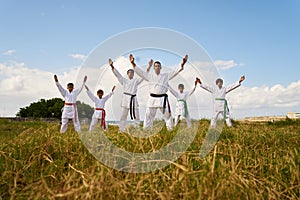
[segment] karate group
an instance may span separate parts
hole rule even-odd
[[[127,70],[127,77],[123,77],[113,64],[113,60],[109,59],[109,64],[113,73],[123,87],[123,94],[121,104],[122,113],[120,118],[119,127],[119,132],[125,132],[126,128],[126,124],[128,113],[135,126],[140,126],[139,106],[137,96],[137,90],[142,81],[147,81],[149,86],[149,98],[146,105],[146,110],[143,127],[145,129],[151,130],[158,108],[162,113],[167,129],[170,130],[179,123],[180,119],[185,118],[188,127],[191,127],[191,121],[188,109],[187,100],[194,92],[198,83],[200,87],[213,94],[214,100],[214,113],[211,120],[211,126],[213,129],[220,114],[226,122],[227,126],[231,127],[230,113],[228,107],[228,103],[225,98],[226,94],[240,86],[245,79],[243,75],[238,82],[223,88],[223,80],[219,78],[216,81],[216,86],[209,86],[203,83],[196,76],[194,87],[190,92],[185,92],[183,84],[179,84],[177,92],[167,83],[176,76],[183,70],[188,58],[188,54],[184,57],[180,65],[173,71],[166,73],[161,73],[161,64],[159,61],[153,62],[152,58],[149,62],[146,72],[136,65],[134,57],[131,53],[129,57],[133,69]],[[74,89],[74,83],[68,83],[65,90],[60,83],[56,75],[54,75],[55,82],[59,90],[65,101],[62,112],[60,133],[64,133],[67,129],[69,120],[72,120],[76,131],[80,133],[80,123],[78,118],[78,114],[76,106],[76,99],[85,86],[88,95],[95,105],[95,110],[93,114],[90,126],[89,131],[93,131],[98,122],[103,130],[107,130],[105,106],[106,101],[113,95],[115,89],[115,85],[109,94],[105,96],[103,90],[99,89],[96,96],[91,92],[86,84],[87,79],[86,75],[80,88]],[[177,98],[175,113],[175,122],[173,122],[169,100],[167,94],[168,90]],[[153,64],[154,73],[149,72]],[[140,77],[135,77],[135,73]]]

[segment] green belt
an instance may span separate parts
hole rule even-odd
[[[181,99],[177,101],[179,102],[183,102],[184,104],[185,115],[184,115],[186,119],[188,116],[188,111],[187,104],[186,100]]]
[[[224,109],[223,116],[224,122],[226,120],[226,116],[227,106],[228,104],[226,99],[224,98],[215,98],[215,100],[225,101],[224,102]]]

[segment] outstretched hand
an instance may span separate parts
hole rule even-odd
[[[131,53],[129,57],[131,63],[134,68],[136,67],[136,65],[134,61],[135,59]]]
[[[54,78],[55,82],[58,82],[58,78],[57,75],[54,75]]]
[[[148,66],[151,67],[152,67],[153,63],[153,59],[150,59],[149,63],[148,61]]]
[[[243,82],[245,80],[245,76],[244,75],[242,76],[241,77],[239,81],[239,83]]]
[[[117,86],[113,86],[112,91],[113,93],[114,91],[116,87]]]
[[[196,82],[200,84],[202,84],[201,80],[197,77],[196,78]]]
[[[154,61],[153,60],[152,58],[148,63],[147,72],[149,72],[152,66]]]
[[[196,76],[195,85],[196,86],[198,82],[198,78]]]
[[[87,79],[87,75],[86,77],[85,75],[84,80],[83,82],[86,83]]]
[[[188,59],[188,55],[185,55],[185,56],[182,61],[181,65],[182,69],[183,67],[186,63]]]
[[[113,62],[111,58],[109,58],[109,64],[111,67],[113,71],[114,69]]]

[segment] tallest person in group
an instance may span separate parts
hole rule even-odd
[[[146,81],[149,83],[149,88],[150,96],[147,103],[145,116],[144,123],[144,129],[150,129],[152,128],[157,109],[159,108],[162,113],[168,130],[171,130],[173,126],[173,122],[167,93],[168,89],[168,81],[172,79],[182,71],[188,58],[188,54],[183,58],[182,62],[179,67],[172,71],[168,73],[161,73],[161,64],[158,60],[154,64],[154,73],[149,73],[144,71],[135,64],[134,58],[131,53],[129,58],[132,65],[136,73]]]

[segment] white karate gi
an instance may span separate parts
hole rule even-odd
[[[186,119],[187,126],[190,127],[191,127],[191,123],[190,116],[188,112],[186,102],[189,96],[193,94],[196,88],[196,86],[189,92],[184,92],[176,91],[170,86],[169,85],[169,89],[171,93],[175,96],[177,100],[176,104],[175,117],[175,125],[176,127],[181,117]]]
[[[68,124],[69,119],[72,119],[75,131],[78,132],[80,132],[80,122],[79,122],[77,109],[76,102],[77,97],[83,89],[84,83],[82,85],[79,89],[75,89],[71,92],[69,92],[66,88],[65,90],[59,82],[56,82],[56,84],[60,92],[64,98],[65,102],[62,113],[61,127],[60,132],[62,133],[66,132]]]
[[[138,85],[144,80],[141,78],[135,78],[129,79],[125,78],[120,74],[116,68],[115,67],[113,71],[114,75],[118,78],[118,80],[123,87],[123,93],[121,105],[122,109],[122,114],[120,119],[119,128],[120,132],[125,130],[126,122],[129,110],[131,113],[131,115],[134,120],[135,125],[139,125],[140,123],[139,108],[139,106],[136,95],[137,93],[137,89]],[[133,103],[131,112],[130,109],[131,100],[132,98]],[[133,97],[131,96],[134,95]]]
[[[209,92],[213,94],[214,100],[214,113],[211,122],[211,127],[215,127],[216,125],[216,121],[219,115],[222,114],[223,116],[221,117],[225,118],[227,126],[229,127],[233,126],[232,125],[230,118],[230,113],[229,111],[227,102],[225,98],[226,94],[230,92],[235,89],[241,85],[239,81],[229,86],[220,88],[216,86],[217,87],[211,87],[204,84],[200,84],[201,87]],[[224,117],[224,111],[226,112]]]
[[[100,121],[100,124],[103,130],[107,130],[106,122],[105,119],[105,114],[106,116],[105,110],[101,110],[104,109],[106,101],[113,95],[113,92],[111,92],[107,95],[101,98],[101,100],[97,95],[97,97],[92,94],[88,89],[87,92],[88,95],[95,104],[95,110],[93,114],[92,119],[90,126],[89,131],[93,131],[95,126],[96,125],[98,121]],[[101,122],[102,122],[104,123],[101,124]],[[102,117],[103,115],[104,117],[104,118]]]
[[[135,67],[135,72],[141,77],[149,83],[149,93],[152,94],[158,94],[156,95],[166,94],[168,90],[168,81],[172,79],[177,75],[178,75],[181,70],[181,69],[180,65],[177,69],[169,73],[161,73],[158,75],[155,73],[148,73],[142,70],[138,67]],[[154,97],[150,96],[147,102],[147,106],[146,111],[144,122],[144,128],[148,129],[152,128],[157,109],[158,109],[158,107],[163,114],[164,121],[165,119],[166,126],[169,130],[172,129],[173,125],[173,119],[172,121],[171,111],[167,105],[164,114],[163,111],[164,97]]]

